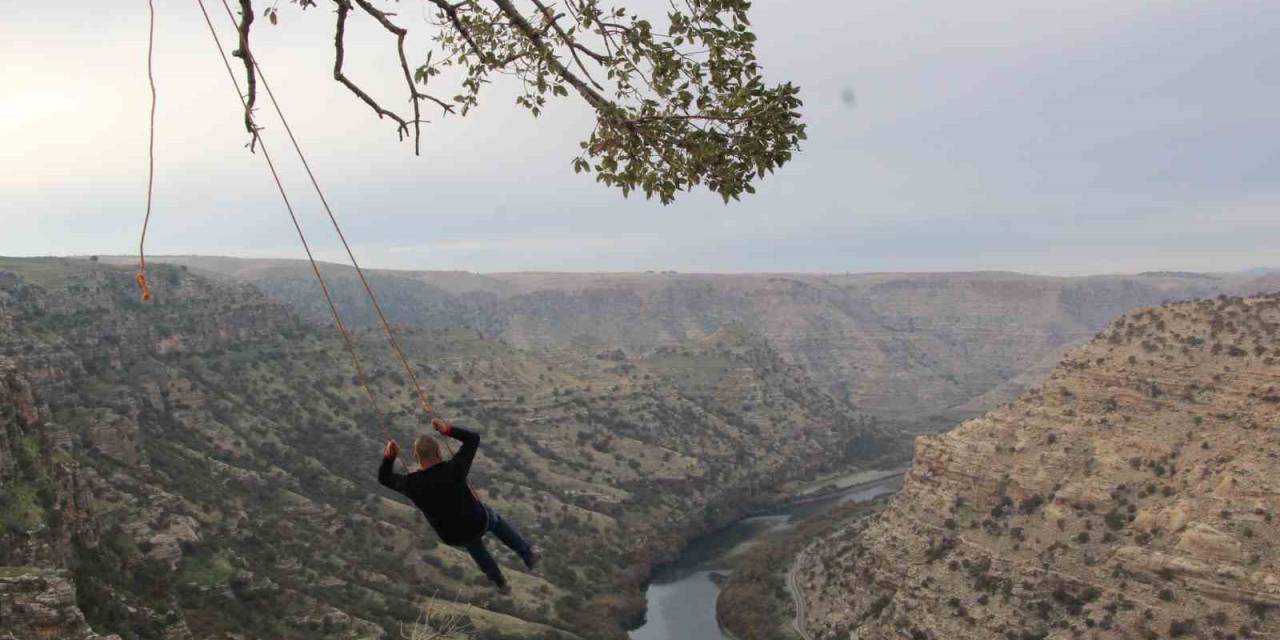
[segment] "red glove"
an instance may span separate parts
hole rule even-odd
[[[383,456],[384,460],[393,460],[397,458],[400,450],[398,443],[394,439],[388,441],[387,445],[385,446]]]

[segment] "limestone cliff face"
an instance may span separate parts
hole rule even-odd
[[[1135,312],[1119,319],[1089,344],[1069,353],[1040,388],[946,434],[919,438],[906,484],[880,519],[862,529],[842,531],[809,547],[799,574],[809,611],[805,624],[816,638],[890,639],[1083,638],[1280,638],[1280,523],[1280,376],[1280,296],[1179,303]]]
[[[0,568],[0,640],[119,640],[119,636],[113,635],[105,637],[95,634],[89,627],[76,603],[75,589],[67,573],[59,571],[27,569],[15,570]]]
[[[97,545],[98,531],[94,515],[93,495],[83,469],[67,455],[66,432],[48,421],[49,408],[37,402],[30,383],[11,363],[0,356],[0,482],[4,488],[0,505],[0,564],[66,567],[75,543],[90,549]]]
[[[13,375],[12,371],[0,370],[0,411],[0,449],[0,482],[9,482],[14,479],[18,470],[20,450],[19,435],[20,425],[33,424],[39,420],[39,411],[31,391],[30,385],[23,378]]]
[[[47,423],[48,409],[38,403],[29,381],[13,368],[13,364],[0,357],[0,640],[54,639],[95,640],[102,638],[90,629],[76,601],[75,587],[64,568],[68,566],[75,544],[90,550],[99,543],[92,494],[80,467],[66,455],[65,442],[58,427]]]

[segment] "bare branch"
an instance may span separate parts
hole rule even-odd
[[[350,0],[335,0],[337,7],[337,14],[335,28],[335,52],[333,76],[336,81],[345,86],[353,93],[374,110],[380,118],[387,117],[398,123],[398,133],[402,140],[408,131],[408,122],[397,114],[384,108],[352,81],[345,76],[343,69],[345,54],[345,25],[347,17],[352,8]]]
[[[414,129],[415,155],[420,155],[420,125],[421,121],[420,106],[420,99],[428,96],[418,91],[409,68],[406,56],[404,43],[408,31],[391,22],[387,14],[376,8],[367,0],[354,0],[364,11],[373,17],[387,30],[397,37],[397,48],[403,74],[409,90],[414,113],[414,118],[412,122]],[[436,103],[442,106],[446,113],[452,111],[452,107],[446,103],[432,98]]]
[[[337,15],[335,26],[335,39],[334,79],[346,87],[376,112],[380,117],[388,117],[395,121],[401,139],[408,134],[408,128],[412,123],[416,154],[420,154],[421,115],[420,100],[426,99],[438,105],[444,113],[452,113],[454,108],[452,104],[418,90],[409,67],[405,50],[405,41],[407,30],[393,23],[388,14],[378,9],[366,0],[335,0]],[[407,120],[394,112],[383,107],[342,72],[345,59],[345,26],[348,15],[353,8],[352,1],[396,37],[398,54],[402,72],[409,90],[413,111],[413,120]]]
[[[238,48],[231,53],[242,60],[245,65],[247,94],[244,109],[244,122],[246,129],[251,135],[249,147],[252,152],[255,148],[259,135],[259,128],[254,121],[253,112],[256,102],[256,80],[255,64],[250,48],[250,31],[254,18],[254,11],[252,5],[252,0],[240,0],[241,16],[237,29],[239,39]]]

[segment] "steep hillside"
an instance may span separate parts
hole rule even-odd
[[[955,419],[971,417],[1018,395],[1030,381],[1046,374],[1065,348],[1090,337],[1121,312],[1170,300],[1257,290],[1250,274],[1155,273],[1124,276],[1057,278],[1005,273],[911,274],[691,274],[663,273],[599,274],[543,273],[470,274],[461,272],[376,271],[373,277],[393,321],[429,327],[469,326],[523,348],[557,348],[585,342],[638,354],[703,338],[729,323],[739,323],[763,337],[787,362],[798,365],[827,390],[884,419],[947,426]],[[307,266],[297,261],[175,257],[164,259],[251,282],[316,322],[327,322],[327,312]],[[328,265],[341,305],[355,321],[373,322],[374,316],[350,268]]]
[[[16,373],[10,363],[0,357],[0,638],[15,640],[29,638],[62,638],[78,640],[98,640],[78,606],[74,585],[64,568],[76,548],[94,549],[100,543],[91,499],[82,468],[58,445],[64,435],[47,425],[48,409],[37,403],[28,380]]]
[[[844,530],[808,546],[798,576],[808,608],[805,624],[815,638],[899,639],[1084,638],[1278,638],[1280,628],[1280,446],[1280,296],[1195,301],[1136,311],[1114,322],[1092,342],[1069,353],[1040,388],[949,433],[917,439],[915,458],[904,488],[874,524]]]
[[[0,455],[0,469],[31,469],[0,504],[0,533],[6,549],[36,549],[4,558],[3,564],[68,572],[86,617],[96,630],[138,637],[380,637],[415,619],[424,597],[478,605],[469,614],[480,637],[618,637],[618,621],[637,615],[638,589],[652,562],[672,555],[686,538],[770,499],[780,482],[842,464],[906,453],[867,418],[823,392],[751,333],[731,326],[693,343],[635,358],[615,351],[569,349],[534,356],[468,330],[404,332],[403,342],[439,409],[459,422],[473,424],[485,437],[473,476],[480,492],[544,547],[544,569],[532,576],[510,567],[515,596],[495,597],[462,552],[441,546],[410,506],[376,486],[374,475],[381,445],[376,418],[353,380],[354,373],[332,331],[302,323],[248,285],[209,280],[176,267],[154,266],[155,304],[139,304],[129,271],[88,261],[0,260],[0,359],[39,415],[43,441],[31,441],[32,415],[21,418],[15,454]],[[419,431],[409,388],[377,333],[358,338],[391,430],[405,442]],[[62,534],[74,513],[44,487],[62,462],[76,467],[85,530]]]

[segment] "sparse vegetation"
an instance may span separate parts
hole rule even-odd
[[[26,303],[0,312],[14,330],[0,335],[0,347],[19,367],[82,361],[85,371],[67,370],[75,384],[43,386],[36,391],[71,442],[69,461],[93,470],[101,507],[130,524],[78,565],[77,584],[88,617],[98,630],[148,638],[165,613],[186,623],[205,633],[289,639],[391,633],[413,622],[416,601],[426,589],[463,601],[488,601],[489,588],[459,551],[438,545],[417,514],[373,484],[380,427],[330,331],[301,324],[257,294],[158,266],[152,284],[163,305],[141,306],[128,271],[99,266],[80,274],[72,263],[54,288],[37,287],[23,278],[0,278],[0,295]],[[748,331],[730,332],[653,357],[628,357],[626,370],[589,352],[563,351],[552,357],[522,352],[470,330],[403,330],[400,338],[414,358],[429,358],[431,397],[451,418],[475,425],[486,439],[474,473],[477,490],[545,547],[545,569],[537,576],[516,575],[517,599],[497,599],[470,612],[478,638],[533,637],[569,628],[593,638],[619,637],[619,621],[635,618],[642,603],[637,589],[655,556],[770,499],[757,488],[846,463],[843,456],[905,451],[863,415],[823,392]],[[421,429],[403,377],[379,364],[394,362],[380,339],[359,341],[387,425],[402,442]],[[47,525],[61,509],[47,509],[34,475],[30,485],[5,483],[0,515],[5,531]],[[50,444],[34,444],[33,466],[47,471]],[[822,430],[793,435],[810,424],[829,425]],[[570,546],[546,543],[560,538],[581,541]]]
[[[882,518],[868,527],[856,552],[835,548],[821,555],[825,573],[813,577],[814,631],[821,637],[857,637],[872,640],[917,636],[935,638],[1247,638],[1280,637],[1280,629],[1266,605],[1250,604],[1280,564],[1272,518],[1274,498],[1256,496],[1249,487],[1280,470],[1280,440],[1268,426],[1277,420],[1271,380],[1277,375],[1267,331],[1249,329],[1280,322],[1280,295],[1185,302],[1136,312],[1118,320],[1094,342],[1070,352],[1038,390],[945,434],[917,442],[916,471]],[[848,616],[874,604],[879,613],[874,620]],[[885,591],[903,595],[885,604]],[[895,603],[908,610],[892,616]]]

